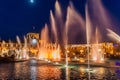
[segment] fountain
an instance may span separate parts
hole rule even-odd
[[[60,46],[58,44],[58,47],[55,43],[55,47],[52,52],[52,60],[55,61],[60,61],[61,58],[60,53]]]
[[[99,37],[100,35],[98,31],[98,28],[96,28],[96,34],[95,32],[96,36],[95,34],[96,39],[96,43],[92,45],[92,47],[90,48],[92,48],[91,52],[91,56],[93,61],[98,62],[100,63],[104,61],[104,55],[102,49],[101,50],[100,45],[98,41],[99,39],[100,41]]]
[[[39,44],[38,42],[38,48],[39,50],[38,55],[38,59],[52,62],[50,61],[61,61],[61,55],[63,54],[64,55],[62,58],[64,58],[64,62],[66,67],[68,66],[68,60],[70,52],[68,48],[69,48],[69,43],[71,43],[70,41],[77,39],[75,38],[76,36],[78,40],[78,35],[81,29],[83,35],[84,32],[86,39],[86,54],[84,55],[87,55],[86,60],[85,58],[84,63],[87,59],[88,70],[91,70],[90,67],[90,65],[98,63],[98,64],[102,62],[103,64],[104,60],[104,53],[101,48],[100,44],[99,33],[100,32],[104,29],[101,28],[101,26],[105,26],[108,25],[109,22],[106,19],[108,18],[104,16],[105,12],[105,11],[100,2],[98,1],[97,1],[98,7],[101,10],[99,11],[102,15],[102,17],[101,18],[96,16],[94,11],[90,11],[91,9],[95,10],[98,9],[93,7],[97,6],[97,5],[91,7],[91,4],[91,3],[95,3],[95,0],[92,0],[92,2],[89,2],[89,0],[87,3],[85,7],[85,21],[81,16],[74,8],[74,7],[70,1],[70,3],[67,8],[66,15],[65,13],[66,17],[67,18],[63,18],[63,15],[60,4],[59,4],[58,0],[57,0],[55,4],[55,11],[54,13],[51,9],[50,12],[50,25],[49,27],[46,23],[45,25],[41,32],[41,39]],[[93,23],[94,20],[92,19],[96,19],[95,23]],[[104,24],[101,20],[105,21],[105,23]],[[51,33],[47,33],[50,31],[51,29]],[[88,2],[90,3],[90,5],[89,6]],[[90,75],[90,71],[89,72],[89,77]],[[51,40],[51,36],[52,34],[52,38]],[[103,34],[101,33],[100,33],[101,35]],[[94,40],[94,45],[93,43]],[[98,30],[99,28],[99,32]],[[75,58],[77,58],[76,56]],[[80,27],[77,27],[78,26]],[[72,59],[71,60],[72,62]],[[95,62],[97,63],[94,63]],[[90,80],[90,77],[89,78]]]
[[[63,80],[64,76],[66,80],[74,79],[75,80],[79,79],[83,80],[84,79],[88,80],[93,79],[105,79],[107,70],[103,70],[105,69],[103,68],[108,69],[106,65],[108,63],[105,63],[105,65],[103,65],[105,61],[104,60],[104,53],[101,48],[99,30],[102,30],[98,27],[102,25],[92,23],[92,19],[90,13],[88,4],[86,4],[85,9],[85,21],[81,16],[74,8],[71,2],[67,8],[67,11],[65,21],[62,16],[63,16],[60,4],[59,4],[58,0],[57,0],[55,4],[55,13],[50,10],[50,21],[51,19],[50,26],[46,24],[45,24],[44,28],[41,31],[40,35],[40,39],[37,44],[38,54],[37,56],[40,61],[34,60],[29,60],[32,61],[26,64],[30,64],[29,66],[25,67],[26,66],[21,67],[22,69],[25,68],[25,71],[27,67],[28,69],[27,75],[30,72],[31,78],[32,79],[34,80],[38,78],[43,79],[49,79],[49,77],[51,77],[50,79],[55,79],[62,78]],[[28,46],[26,37],[24,35],[24,44],[22,44],[19,37],[17,36],[18,47],[15,49],[16,59],[21,60],[27,59],[29,58],[28,53]],[[85,45],[82,45],[82,48],[84,47],[84,49],[82,49],[81,48],[81,44],[79,48],[77,43],[77,49],[75,44],[75,50],[77,51],[78,49],[78,52],[74,52],[75,53],[71,59],[70,61],[68,60],[72,51],[74,48],[69,45],[71,43],[73,47],[74,40],[76,39],[75,36],[76,36],[78,40],[79,36],[78,36],[80,29],[82,32],[83,30],[82,35],[86,37],[86,43]],[[116,33],[109,29],[106,30],[109,32],[108,35],[109,36],[118,41],[120,41],[120,38]],[[13,51],[14,51],[12,42],[10,42],[10,50]],[[82,59],[80,63],[80,59],[81,55],[86,55],[81,57],[86,57],[82,62]],[[2,51],[2,53],[6,53],[8,51],[4,49]],[[4,47],[5,42],[3,40],[2,45],[2,47]],[[58,67],[59,63],[61,63],[60,65],[65,66],[64,68],[60,66],[59,65]],[[51,34],[48,32],[50,31],[49,29],[51,28]],[[98,69],[102,66],[103,69]],[[76,59],[77,60],[73,60],[73,57]],[[53,78],[56,77],[56,74],[58,78]],[[51,35],[52,36],[53,39],[51,39]],[[97,70],[95,69],[96,67],[97,65]],[[80,71],[79,69],[76,69],[80,67]],[[70,49],[70,48],[72,48],[71,52]],[[60,69],[61,70],[56,70],[56,69]],[[106,75],[109,77],[109,74]],[[45,61],[45,65],[43,65],[44,63]],[[57,65],[57,66],[53,66],[53,65]],[[101,17],[104,18],[104,16]],[[93,40],[94,42],[94,43],[92,42]],[[80,57],[77,56],[79,55]],[[36,66],[39,65],[41,66]],[[87,66],[82,66],[85,65]],[[40,77],[42,76],[43,78]],[[109,79],[111,78],[106,78]],[[50,63],[50,67],[49,65]],[[52,63],[52,67],[51,65]],[[51,73],[52,71],[52,75]],[[102,78],[101,76],[102,74]]]
[[[111,38],[117,40],[115,41],[120,42],[120,36],[110,29],[107,29],[108,33],[107,35]]]
[[[56,45],[50,45],[48,33],[48,27],[46,23],[45,28],[42,29],[41,34],[41,40],[40,44],[38,44],[39,53],[38,54],[40,60],[52,60],[55,61],[53,60],[58,61],[60,60],[60,49],[59,45],[55,44]]]
[[[41,34],[41,41],[39,45],[38,43],[39,54],[38,52],[39,58],[39,59],[44,60],[44,59],[48,59],[48,53],[49,55],[47,46],[49,41],[48,36],[48,27],[46,23],[45,28],[42,29]]]
[[[2,47],[0,55],[2,57],[6,57],[4,56],[8,54],[8,51],[6,47],[5,46],[5,41],[2,41],[1,47]]]
[[[49,59],[55,61],[59,61],[61,57],[60,56],[60,48],[58,43],[58,39],[57,35],[58,37],[57,32],[56,25],[54,17],[52,11],[50,11],[50,17],[51,21],[52,31],[54,36],[55,44],[50,46],[49,44],[50,44],[49,40],[48,31],[48,27],[49,26],[45,25],[45,28],[42,29],[41,34],[41,41],[39,45],[38,44],[39,52],[39,59],[46,60],[44,59]],[[60,11],[59,3],[57,1],[55,5],[56,7],[56,12],[58,12],[59,16],[61,14]]]
[[[64,41],[66,53],[66,67],[68,64],[68,55],[69,51],[67,50],[68,46],[67,46],[69,42],[69,40],[73,39],[73,41],[75,37],[78,37],[76,35],[80,32],[77,30],[80,30],[80,26],[83,31],[84,29],[85,23],[83,19],[79,13],[78,15],[78,13],[74,8],[73,4],[70,2],[69,6],[67,8],[67,16],[66,14],[67,18],[66,16],[65,28],[65,32],[64,35],[65,33],[64,37]],[[74,28],[76,25],[76,29]],[[75,29],[76,32],[74,32]],[[72,26],[75,25],[74,27]]]
[[[29,59],[28,51],[27,40],[25,36],[24,37],[24,45],[22,49],[23,57],[23,59]]]
[[[29,56],[27,52],[27,41],[25,37],[24,38],[25,44],[24,42],[24,46],[23,48],[19,37],[17,35],[16,38],[18,43],[18,47],[17,44],[13,45],[15,44],[11,41],[8,42],[10,43],[6,43],[5,41],[2,42],[1,47],[2,47],[0,55],[0,61],[11,62],[9,61],[14,61],[25,60],[29,58]]]
[[[24,46],[22,46],[19,36],[16,36],[17,41],[18,43],[18,47],[15,51],[16,57],[17,60],[28,59],[29,57],[28,53],[27,40],[25,36],[24,37]]]
[[[86,9],[86,33],[87,45],[87,53],[88,57],[87,55],[88,63],[88,75],[89,77],[88,76],[89,80],[90,80],[90,58],[89,54],[90,56],[89,51],[90,51],[89,48],[90,41],[91,33],[91,25],[88,11],[88,6],[86,5],[85,9],[86,7],[85,11]]]
[[[21,46],[22,48],[21,42],[19,36],[16,36],[16,38],[18,45],[18,49],[16,49],[16,58],[18,59],[22,59],[22,55]]]
[[[60,57],[60,52],[58,50],[58,52],[59,54],[56,54],[57,50],[56,46],[59,45],[61,46],[59,47],[62,47],[61,50],[65,56],[66,65],[68,65],[68,55],[69,51],[68,50],[68,46],[69,40],[74,39],[74,37],[72,37],[78,35],[79,31],[76,30],[80,30],[78,29],[80,28],[84,33],[86,30],[86,35],[87,43],[88,64],[89,66],[89,60],[92,58],[92,59],[96,59],[97,58],[101,60],[103,60],[103,57],[100,58],[98,56],[102,55],[99,51],[98,47],[98,43],[96,39],[96,45],[92,47],[92,56],[91,58],[89,52],[91,51],[89,49],[91,42],[90,43],[92,32],[91,28],[92,25],[88,10],[87,6],[87,4],[85,9],[86,13],[86,29],[85,31],[85,22],[83,18],[81,16],[74,8],[71,2],[70,3],[67,9],[66,19],[64,23],[64,21],[62,12],[61,7],[58,1],[56,1],[55,6],[55,16],[52,11],[51,9],[50,12],[51,28],[51,30],[54,36],[54,40],[55,46],[51,46],[54,48],[49,47],[48,43],[49,44],[50,44],[49,40],[48,31],[48,27],[49,26],[45,25],[45,28],[42,29],[41,34],[41,43],[39,45],[39,55],[40,59],[49,59],[56,57],[56,55],[59,55]],[[72,26],[77,24],[78,26],[79,24],[79,28],[77,26],[76,29],[73,27]],[[73,33],[74,29],[76,32],[75,34],[75,32]],[[96,32],[96,37],[97,35],[97,30]],[[97,50],[94,49],[98,48],[97,49]],[[59,50],[61,48],[58,49]],[[97,40],[97,37],[96,38]],[[49,57],[50,55],[50,58]]]
[[[57,34],[58,36],[57,31],[57,30],[54,16],[52,11],[50,11],[50,15],[51,23],[52,31],[54,36],[55,44],[55,50],[53,52],[53,57],[54,59],[57,58],[60,60],[60,47],[58,43],[58,39]],[[57,50],[57,46],[58,44],[58,48]],[[59,4],[57,3],[56,3],[57,5]],[[56,51],[57,51],[57,52],[56,53]]]

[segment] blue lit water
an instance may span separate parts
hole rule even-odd
[[[88,80],[88,75],[87,70],[85,66],[70,66],[67,68],[63,66],[59,66],[47,65],[44,64],[39,61],[34,60],[30,60],[30,61],[23,62],[11,63],[0,63],[0,80]],[[118,68],[110,68],[96,67],[92,67],[91,76],[91,80],[120,80],[120,69]]]

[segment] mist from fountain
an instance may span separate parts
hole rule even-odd
[[[25,36],[24,37],[24,45],[22,49],[23,57],[25,59],[29,59],[28,48],[27,44],[27,40]]]
[[[18,45],[18,49],[16,51],[17,57],[15,58],[20,59],[24,58],[23,57],[23,54],[21,48],[22,48],[21,41],[19,37],[20,36],[16,36],[16,38]]]
[[[41,40],[41,41],[39,45],[38,44],[39,51],[38,56],[39,54],[39,59],[43,60],[44,59],[48,59],[48,53],[49,55],[47,46],[49,42],[48,31],[48,25],[46,23],[45,26],[42,30],[41,33],[41,38],[40,36]]]
[[[87,46],[88,62],[88,70],[90,70],[90,61],[91,59],[97,62],[98,63],[100,63],[104,61],[104,55],[103,51],[101,51],[99,44],[100,38],[99,38],[100,36],[98,32],[98,27],[102,32],[103,35],[105,32],[105,28],[108,27],[108,26],[110,22],[108,19],[108,16],[105,14],[107,13],[105,9],[103,7],[103,5],[102,5],[100,0],[90,0],[92,1],[88,0],[87,3],[86,8],[85,6],[86,20],[86,32]],[[90,48],[90,44],[94,42],[95,40],[95,44],[92,44],[91,51]],[[90,80],[90,72],[88,72],[89,78],[89,80]],[[98,13],[96,16],[96,11],[98,11]],[[100,15],[102,16],[98,16],[98,14]],[[105,36],[104,34],[103,36]],[[100,26],[97,26],[98,25]],[[101,27],[102,26],[104,27]],[[96,36],[93,36],[94,35]]]
[[[42,31],[41,31],[41,41],[40,44],[38,44],[39,53],[38,54],[39,55],[39,58],[40,60],[45,60],[48,61],[48,60],[52,60],[52,61],[60,61],[60,59],[61,57],[60,57],[60,48],[59,45],[56,43],[53,45],[51,45],[49,40],[49,36],[48,36],[48,25],[46,24],[45,27],[42,29]],[[55,38],[56,41],[57,39]],[[55,29],[53,29],[54,31]],[[52,18],[53,19],[53,18]],[[53,24],[54,25],[54,24]],[[55,27],[54,28],[55,28]],[[56,42],[57,42],[57,41]]]
[[[15,51],[16,57],[16,59],[20,60],[18,59],[28,59],[29,57],[28,53],[27,40],[25,36],[24,37],[24,46],[22,46],[21,41],[19,37],[20,36],[16,36],[16,38],[18,43],[18,47]]]
[[[59,44],[64,47],[65,52],[62,54],[66,54],[65,55],[66,66],[65,64],[66,68],[68,65],[68,59],[67,46],[68,41],[67,30],[68,30],[64,24],[63,25],[63,20],[62,16],[63,16],[62,12],[61,7],[58,1],[56,1],[55,6],[55,11],[56,19],[60,19],[56,21],[59,21],[55,23],[58,24],[61,24],[58,26],[57,24],[57,26],[57,30],[59,26],[61,28],[59,29],[63,28],[63,33],[59,33],[57,34],[61,35],[63,42],[59,41]],[[59,22],[60,23],[58,23],[58,22]]]
[[[116,33],[110,29],[107,29],[108,33],[106,34],[111,38],[117,41],[118,42],[120,42],[120,36]]]
[[[44,38],[46,36],[46,37],[48,40],[49,38],[48,34],[47,37],[46,34],[45,36],[46,32],[44,29],[41,32],[41,43],[39,47],[40,50],[39,51],[40,56],[45,58],[46,55],[47,56],[51,56],[50,60],[51,59],[54,52],[57,48],[55,46],[59,45],[60,45],[60,47],[59,49],[62,51],[63,50],[63,54],[65,55],[66,61],[66,65],[68,65],[68,55],[69,51],[67,50],[68,48],[69,41],[70,39],[73,40],[75,35],[79,33],[77,30],[81,30],[85,32],[86,31],[85,35],[86,33],[87,50],[88,68],[90,68],[90,61],[88,60],[93,59],[98,60],[98,63],[100,60],[104,60],[104,56],[101,52],[99,48],[98,37],[98,32],[97,28],[95,32],[94,28],[95,29],[97,25],[102,24],[100,26],[104,25],[104,26],[108,24],[110,22],[106,20],[108,18],[104,15],[106,15],[106,12],[102,5],[100,1],[97,1],[97,4],[99,4],[91,7],[92,4],[95,3],[95,0],[92,0],[92,2],[89,2],[88,0],[90,8],[94,10],[99,9],[101,10],[99,11],[102,15],[102,17],[96,16],[95,12],[93,11],[93,14],[91,14],[92,12],[88,8],[88,3],[85,7],[85,15],[86,21],[82,18],[80,14],[75,10],[71,2],[67,8],[67,12],[65,20],[64,20],[62,12],[61,7],[58,1],[59,0],[57,0],[55,4],[55,13],[50,10],[50,17],[51,23],[50,21],[51,26],[51,30],[54,36],[54,43],[55,45],[54,47],[53,45],[52,45],[48,47],[48,44],[50,44],[49,40],[47,43],[43,42],[47,39]],[[90,45],[92,42],[93,41],[97,42],[95,43],[97,44],[92,47],[92,53],[91,51],[92,56],[90,56]],[[94,17],[94,19],[97,19],[96,22],[97,23],[93,23],[94,20],[91,18]],[[76,24],[79,25],[79,29],[76,27]],[[104,19],[105,23],[101,24],[102,23],[102,19],[103,21]],[[102,30],[99,26],[97,27],[101,29],[99,30]],[[97,36],[92,36],[92,35],[96,35]],[[61,48],[63,48],[65,48],[64,49],[60,49]],[[72,37],[69,36],[74,36]],[[96,8],[94,7],[96,6]],[[55,53],[54,55],[56,55]],[[97,21],[98,20],[98,23]],[[73,26],[75,27],[72,27]],[[95,39],[97,40],[94,40]],[[47,58],[49,57],[46,57]]]
[[[57,32],[55,20],[52,10],[50,12],[50,17],[52,30],[54,37],[55,42],[58,43],[58,39],[57,34],[58,36]]]
[[[53,14],[51,10],[50,12],[50,18],[51,22],[52,30],[54,37],[55,42],[53,46],[53,44],[51,45],[50,46],[50,42],[48,34],[48,25],[45,25],[45,28],[42,29],[41,34],[41,41],[39,45],[38,44],[39,52],[39,54],[38,52],[39,56],[39,59],[46,60],[44,59],[49,59],[55,61],[53,60],[58,61],[59,61],[61,57],[60,56],[60,49],[58,39],[57,35],[58,36],[57,32],[55,19]],[[60,9],[61,11],[59,4],[57,0],[55,4],[56,10],[56,14],[57,12],[56,16],[59,16],[60,19],[61,13]]]
[[[95,42],[97,43],[93,44],[91,48],[92,48],[91,52],[91,56],[93,61],[98,62],[100,63],[104,61],[104,54],[101,48],[100,47],[99,40],[100,40],[99,36],[100,38],[100,35],[97,27],[96,30],[95,34],[96,36],[95,35],[96,41]]]
[[[61,6],[60,5],[58,1],[59,0],[56,0],[55,5],[55,9],[56,17],[62,18]]]
[[[69,52],[67,49],[67,46],[69,42],[69,40],[73,40],[71,39],[75,40],[73,39],[78,36],[75,35],[79,34],[80,31],[77,30],[83,30],[84,32],[85,28],[85,22],[81,16],[75,9],[72,3],[70,2],[68,7],[67,8],[67,16],[66,14],[67,18],[66,16],[65,29],[65,34],[64,32],[65,36],[64,34],[64,40],[66,52],[66,57],[67,61],[66,59],[66,66],[68,63],[68,57],[67,57]],[[74,28],[73,26],[74,24]]]
[[[60,61],[61,60],[60,49],[60,45],[55,44],[55,47],[52,51],[52,60],[55,61]]]
[[[21,43],[19,36],[16,36],[17,42],[20,47],[22,46]]]
[[[87,46],[87,53],[88,65],[88,70],[90,70],[90,48],[89,50],[90,44],[91,32],[91,26],[89,14],[88,10],[88,6],[86,4],[85,8],[86,14],[86,34]],[[90,80],[90,71],[88,71],[89,80]]]

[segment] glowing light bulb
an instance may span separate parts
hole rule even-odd
[[[37,40],[35,39],[33,39],[32,42],[32,44],[37,44]]]

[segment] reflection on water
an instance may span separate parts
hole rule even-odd
[[[6,80],[7,79],[12,79],[10,78],[14,79],[18,79],[17,78],[21,79],[24,78],[28,78],[26,77],[30,75],[29,74],[28,65],[27,67],[25,62],[21,63],[3,63],[1,64],[0,62],[0,80],[1,78]]]
[[[66,80],[70,80],[70,76],[69,72],[70,72],[68,67],[66,67]]]
[[[120,80],[120,69],[116,69],[116,75]]]
[[[12,80],[16,79],[21,80],[52,80],[50,79],[55,80],[85,80],[83,79],[88,80],[87,67],[83,66],[71,66],[65,67],[59,66],[43,65],[39,61],[33,60],[31,60],[27,62],[10,63],[0,63],[0,80],[2,79],[7,80],[7,79],[9,80],[13,79]],[[94,67],[92,67],[91,76],[92,79],[90,80],[120,80],[120,69],[110,68]]]
[[[41,79],[46,79],[44,80],[51,79],[58,79],[56,80],[60,79],[60,77],[61,73],[60,68],[51,66],[41,66],[38,68],[38,72],[37,76]]]
[[[30,67],[31,78],[32,80],[36,80],[37,75],[36,77],[37,74],[36,65],[37,61],[35,60],[31,60],[31,62],[30,62],[32,65]]]

